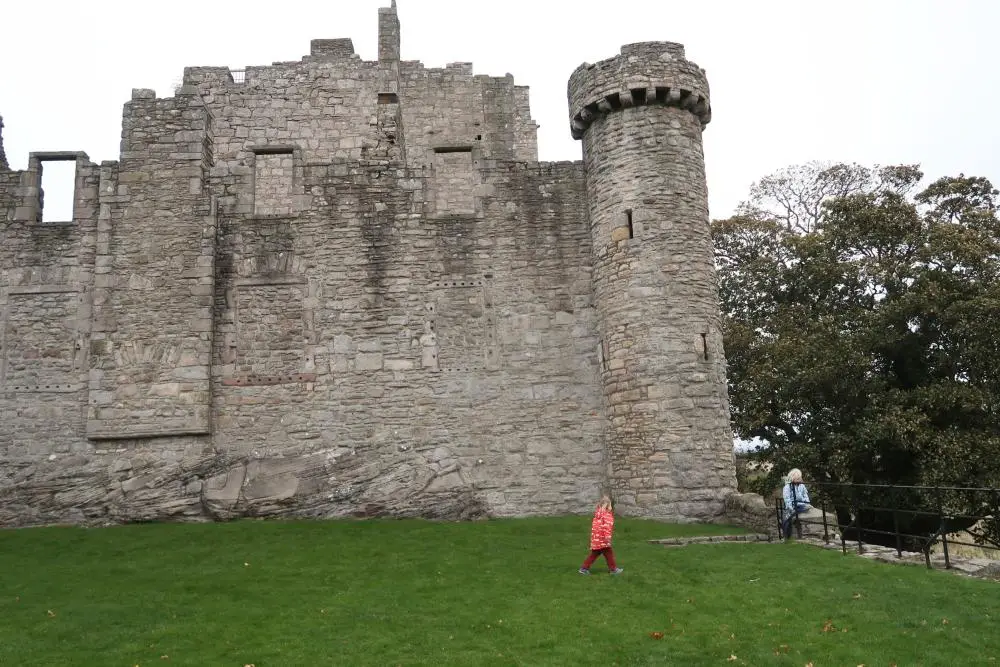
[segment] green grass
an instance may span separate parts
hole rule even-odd
[[[968,665],[1000,662],[1000,586],[921,568],[887,565],[795,544],[755,545],[723,544],[666,549],[645,543],[646,538],[726,532],[722,527],[677,526],[618,518],[615,545],[624,575],[608,577],[600,560],[589,578],[576,573],[588,545],[589,517],[460,523],[411,521],[279,522],[247,521],[224,524],[134,525],[100,529],[46,528],[0,532],[0,665],[94,666],[174,665],[274,667],[304,665],[718,665]]]

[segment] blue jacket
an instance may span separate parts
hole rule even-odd
[[[796,506],[799,513],[809,510],[810,500],[806,486],[802,483],[786,483],[783,489],[783,497],[785,506],[784,511],[785,518],[792,516],[796,513]]]

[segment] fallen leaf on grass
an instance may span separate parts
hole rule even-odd
[[[943,618],[945,619],[942,619],[942,624],[947,625],[949,622],[947,618]]]
[[[860,599],[862,598],[862,594],[860,593],[854,593],[852,596],[853,599]]]
[[[247,562],[245,562],[244,565],[245,567],[249,567],[249,563]]]
[[[734,661],[738,659],[736,655],[732,654],[727,659],[727,661]]]
[[[48,609],[47,614],[50,617],[55,617],[56,615],[55,611],[49,610]]]
[[[654,639],[658,640],[663,638],[665,633],[661,632],[649,632],[649,636]]]
[[[169,655],[161,655],[160,658],[162,660],[169,660]]]
[[[836,627],[833,625],[832,620],[828,619],[824,624],[822,630],[823,633],[836,631]]]

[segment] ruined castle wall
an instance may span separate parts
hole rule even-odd
[[[101,169],[101,209],[97,237],[93,327],[90,355],[90,390],[87,435],[97,440],[127,437],[161,437],[182,434],[209,434],[209,370],[211,358],[215,227],[210,195],[204,182],[212,160],[210,114],[193,90],[172,98],[155,99],[150,91],[137,91],[125,109],[123,128],[122,162]]]
[[[84,439],[87,392],[88,354],[98,198],[99,169],[82,154],[41,154],[31,155],[28,170],[0,172],[0,210],[7,212],[0,230],[0,422],[0,488],[34,478],[36,466],[52,457],[72,458],[89,447]],[[46,159],[74,160],[76,169],[72,220],[41,223],[43,203],[42,178]],[[5,524],[9,514],[23,518],[36,512],[31,504],[8,503],[0,519]],[[58,495],[63,487],[54,481],[48,488],[48,495]],[[78,471],[62,471],[62,478],[74,479]]]
[[[126,147],[145,142],[155,161],[131,160],[86,167],[84,220],[47,230],[20,223],[5,225],[6,266],[66,266],[58,282],[90,283],[78,314],[57,315],[33,308],[41,332],[63,320],[80,331],[77,388],[51,400],[5,395],[3,524],[221,518],[243,515],[351,516],[375,514],[454,517],[588,511],[602,481],[604,457],[583,175],[581,163],[533,164],[476,160],[471,211],[450,212],[451,197],[439,198],[443,174],[430,167],[419,170],[356,162],[292,166],[302,209],[288,215],[222,212],[216,229],[202,176],[212,159],[202,128],[207,118],[192,99],[155,100],[139,90],[126,112]],[[200,405],[211,395],[211,436],[192,418],[187,436],[163,419]],[[200,388],[202,357],[183,343],[206,341],[212,345],[211,390]],[[208,187],[240,189],[235,175],[208,177]],[[10,271],[16,282],[50,282],[53,269],[36,278]],[[203,298],[209,291],[212,323],[202,324]],[[289,197],[276,188],[266,202],[277,207]],[[194,143],[203,147],[195,170]],[[53,241],[69,233],[70,245]],[[108,431],[92,430],[99,419]]]
[[[539,163],[527,91],[510,77],[477,76],[466,62],[435,69],[399,59],[399,21],[392,6],[379,11],[379,61],[362,61],[348,39],[315,39],[303,60],[235,71],[218,67],[190,67],[172,98],[137,89],[124,109],[121,161],[94,165],[82,154],[34,154],[25,173],[0,169],[0,422],[0,525],[121,520],[216,519],[240,516],[419,516],[452,518],[587,512],[608,481],[624,511],[686,520],[720,515],[719,496],[733,482],[724,368],[711,263],[700,133],[709,113],[703,72],[684,59],[681,45],[654,43],[624,46],[621,56],[577,70],[570,82],[571,132],[584,140],[585,162]],[[41,224],[40,174],[49,159],[75,159],[77,168],[74,220]]]
[[[589,237],[583,214],[583,174],[579,164],[524,166],[485,162],[475,215],[424,212],[435,175],[352,167],[317,166],[304,169],[305,190],[315,193],[311,209],[295,218],[250,219],[236,216],[224,219],[218,264],[216,369],[213,393],[218,418],[213,447],[238,458],[209,482],[218,503],[229,502],[232,510],[348,515],[389,513],[458,516],[469,513],[526,514],[587,510],[597,492],[603,463],[593,306],[590,302]],[[231,479],[251,480],[242,495]]]
[[[530,118],[526,88],[515,86],[511,76],[499,78],[473,74],[471,63],[457,63],[441,69],[425,68],[420,62],[385,63],[369,62],[344,52],[334,55],[319,50],[314,41],[314,53],[302,61],[247,68],[238,83],[227,68],[186,68],[184,84],[196,87],[213,115],[214,176],[234,176],[236,187],[221,195],[237,197],[237,212],[251,212],[254,156],[263,148],[296,146],[302,165],[359,160],[388,155],[404,160],[411,169],[444,168],[455,162],[463,173],[471,172],[471,162],[436,150],[462,148],[484,158],[537,161],[537,126]]]
[[[493,77],[473,74],[471,63],[456,63],[442,69],[430,69],[417,62],[402,62],[400,66],[400,101],[405,132],[408,164],[415,166],[434,163],[435,149],[465,147],[474,148],[485,158],[508,160],[537,161],[536,126],[531,119],[527,104],[525,89],[515,86],[513,76]]]
[[[374,127],[368,123],[375,114],[380,83],[379,71],[375,63],[365,63],[356,58],[338,57],[247,68],[242,82],[233,82],[228,68],[186,68],[184,79],[186,85],[196,86],[213,115],[213,147],[216,167],[238,173],[248,165],[248,157],[255,147],[295,144],[302,152],[302,159],[309,163],[361,159],[363,147],[374,141]]]
[[[514,140],[513,159],[520,161],[534,161],[538,159],[537,136],[538,125],[531,119],[529,101],[529,90],[527,86],[515,86]]]

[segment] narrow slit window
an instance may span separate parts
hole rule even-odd
[[[701,333],[702,342],[703,348],[703,358],[707,361],[709,357],[708,353],[707,338],[707,333]]]
[[[73,215],[75,192],[76,164],[74,160],[46,160],[40,165],[41,189],[39,196],[39,204],[42,222],[68,222],[73,220]]]
[[[634,231],[632,210],[627,208],[625,212],[628,231],[628,238],[634,238]]]
[[[394,92],[383,92],[378,94],[378,99],[377,97],[378,104],[394,104],[398,103],[398,94]]]

